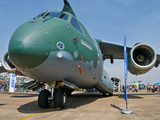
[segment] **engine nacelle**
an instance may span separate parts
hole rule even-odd
[[[137,75],[143,74],[147,72],[155,65],[156,61],[156,56],[157,58],[155,51],[150,45],[146,44],[136,44],[130,51],[128,58],[128,69],[130,73]]]
[[[6,52],[2,59],[2,64],[6,71],[10,72],[11,73],[15,73],[16,69],[12,63],[8,60],[8,52]]]

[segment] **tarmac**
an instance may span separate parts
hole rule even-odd
[[[133,93],[129,92],[128,95],[128,101],[127,99],[128,106],[128,110],[130,110],[134,112],[131,114],[123,114],[122,115],[121,110],[126,110],[126,102],[124,99],[124,94],[118,92],[114,93],[112,97],[108,96],[102,96],[101,94],[92,92],[73,92],[72,95],[67,98],[68,99],[67,106],[63,109],[58,110],[54,108],[53,102],[50,109],[43,109],[39,108],[38,103],[38,93],[34,92],[30,93],[12,93],[11,92],[10,97],[8,93],[1,92],[0,95],[0,120],[55,120],[108,120],[160,120],[160,93],[147,93],[146,90],[141,90],[141,91],[137,93],[133,92]]]

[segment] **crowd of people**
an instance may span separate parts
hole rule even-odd
[[[130,92],[138,92],[138,91],[146,88],[147,92],[160,92],[160,84],[157,84],[153,85],[147,84],[147,86],[143,85],[127,85],[127,91]],[[0,85],[0,93],[3,89],[4,92],[8,92],[9,91],[9,87],[5,84],[6,85]],[[20,91],[25,92],[23,91],[28,92],[27,88],[26,90],[22,87],[23,88],[19,87],[14,89],[16,90],[14,91],[18,92],[22,92]],[[121,91],[122,92],[126,91],[125,90],[125,85],[121,86],[120,85]],[[95,87],[94,89],[88,89],[87,92],[92,92],[90,91],[94,92],[95,91]],[[37,92],[40,91],[42,91],[38,89]],[[84,91],[83,89],[82,91]]]
[[[127,91],[130,92],[137,92],[142,89],[145,89],[145,84],[143,87],[140,85],[127,85]],[[125,90],[125,86],[123,85],[121,89],[122,92],[126,91]]]
[[[0,93],[2,88],[4,91],[8,91],[9,89],[7,85],[6,84],[4,85],[0,85]]]
[[[157,84],[153,85],[151,84],[150,86],[148,83],[147,88],[147,92],[160,92],[160,85]]]
[[[5,85],[0,85],[0,93],[3,89],[4,92],[9,92],[9,85],[8,87],[5,83]],[[22,92],[20,91],[24,92],[25,91],[23,87],[22,88],[20,87],[16,87],[15,90],[17,92]],[[28,91],[27,89],[26,92]]]
[[[15,88],[15,92],[20,92],[18,93],[24,92],[22,93],[26,92],[27,93],[33,91],[29,89],[24,89],[24,88],[20,86],[16,86]],[[3,85],[0,84],[0,93],[1,91],[4,92],[9,92],[9,86],[5,85],[7,84]],[[40,92],[42,90],[46,88],[44,87],[45,88],[40,88],[37,90],[36,91],[36,92]]]
[[[151,85],[153,84],[149,85],[151,84],[147,84],[147,86],[143,85],[127,85],[127,91],[130,92],[138,92],[140,90],[145,89],[148,91],[146,92],[160,92],[160,84],[158,85],[159,84]],[[121,91],[124,92],[125,90],[125,86],[123,86],[125,85],[121,86]],[[146,88],[147,88],[148,89],[146,89]]]

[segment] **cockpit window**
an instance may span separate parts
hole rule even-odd
[[[71,21],[71,25],[80,32],[82,33],[81,29],[76,19],[72,17]]]
[[[34,18],[38,18],[44,15],[46,13],[44,12],[39,14]]]
[[[80,23],[80,25],[84,34],[87,38],[91,39],[90,36],[89,36],[87,31],[84,26]]]
[[[51,12],[45,15],[47,16],[44,17],[55,17],[60,18],[66,20],[68,19],[68,15],[60,12]]]

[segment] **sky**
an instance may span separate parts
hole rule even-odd
[[[124,36],[126,36],[127,46],[132,47],[136,43],[140,42],[142,43],[146,43],[152,46],[155,50],[157,54],[160,53],[160,9],[159,4],[160,6],[160,0],[100,0],[68,0],[74,11],[77,17],[85,26],[92,35],[95,38],[123,45]],[[23,23],[33,18],[40,13],[49,10],[61,10],[64,4],[62,0],[11,0],[0,0],[0,46],[1,44],[0,51],[0,62],[3,56],[8,50],[8,45],[11,37],[13,33],[16,29],[19,26]],[[155,69],[155,67],[151,70],[143,75],[136,76],[128,73],[128,84],[133,84],[134,81],[141,81],[145,84],[150,83],[148,84],[153,84],[158,81],[160,81],[160,67]],[[121,79],[121,83],[124,84],[124,60],[114,60],[114,64],[110,64],[110,60],[105,60],[104,64],[104,68],[107,72],[110,77],[116,77]]]

